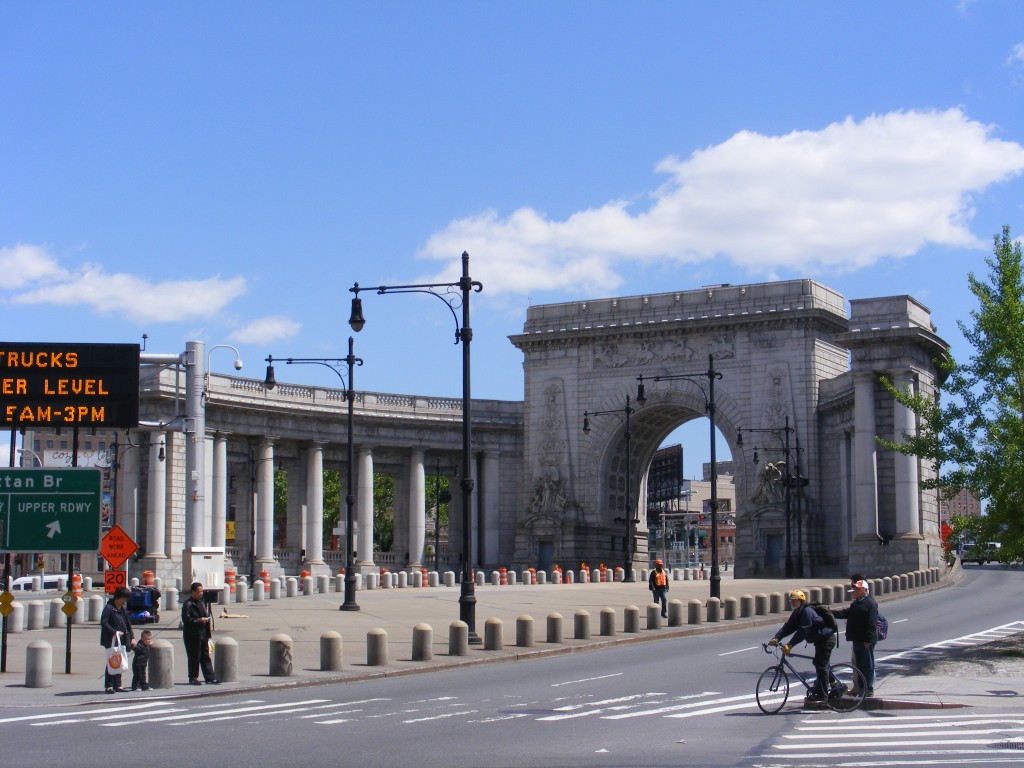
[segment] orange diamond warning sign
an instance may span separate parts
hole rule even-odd
[[[137,543],[118,525],[114,525],[103,537],[100,548],[100,553],[113,569],[119,569],[135,552],[138,548]]]

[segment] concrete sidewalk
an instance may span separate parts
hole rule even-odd
[[[482,645],[471,645],[468,656],[448,656],[448,626],[459,618],[459,587],[359,590],[356,595],[360,611],[339,611],[343,595],[332,593],[211,606],[215,621],[215,639],[229,637],[238,642],[238,681],[199,687],[186,685],[185,656],[178,627],[178,610],[165,605],[159,624],[141,625],[135,629],[150,628],[159,640],[168,640],[174,649],[175,685],[169,689],[108,695],[103,693],[104,650],[98,645],[98,623],[74,624],[72,638],[72,673],[65,674],[65,628],[56,628],[8,634],[7,672],[0,677],[4,691],[0,710],[160,696],[204,696],[229,692],[346,681],[418,673],[459,666],[576,652],[617,644],[729,630],[741,627],[780,625],[783,613],[711,623],[686,624],[688,600],[708,601],[708,581],[672,581],[668,598],[682,602],[683,625],[647,630],[647,608],[651,598],[644,582],[603,584],[476,586],[476,633],[483,639],[488,618],[503,621],[503,650],[484,650]],[[920,678],[880,680],[879,695],[907,697],[921,701],[951,698],[985,701],[1006,699],[985,691],[1009,686],[961,679],[947,681]],[[841,582],[796,580],[738,580],[722,578],[722,598],[780,592]],[[26,650],[30,642],[45,639],[53,648],[52,687],[25,687]],[[293,639],[293,675],[287,678],[270,676],[270,639],[281,632]],[[320,637],[330,630],[343,636],[343,671],[320,672]],[[384,666],[367,666],[367,632],[378,627],[388,633],[388,663]],[[431,661],[411,661],[413,627],[427,623],[433,630]],[[516,620],[523,615],[533,616],[534,647],[516,647]],[[555,612],[563,617],[563,644],[546,643],[546,618]],[[578,610],[590,613],[590,640],[574,640],[574,616]],[[928,586],[883,596],[880,602],[916,595],[951,584],[955,575]],[[623,634],[624,609],[632,604],[640,609],[639,632]],[[604,608],[614,609],[616,635],[600,636],[600,614]],[[131,672],[124,676],[125,687],[130,686]],[[35,599],[52,599],[55,595],[36,595]]]

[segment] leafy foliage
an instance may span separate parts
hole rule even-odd
[[[954,518],[954,535],[966,539],[1003,542],[999,560],[1006,562],[1024,561],[1024,290],[1021,243],[1012,240],[1008,225],[994,240],[994,255],[985,259],[990,271],[986,282],[970,273],[968,283],[980,306],[971,312],[972,325],[959,321],[958,325],[975,352],[966,363],[957,363],[951,358],[940,362],[948,374],[940,389],[949,396],[942,404],[920,394],[912,395],[884,382],[895,398],[919,415],[919,434],[903,436],[904,443],[881,442],[894,450],[932,460],[939,471],[937,479],[923,483],[927,487],[938,487],[947,499],[965,488],[987,503],[986,513],[981,519]]]

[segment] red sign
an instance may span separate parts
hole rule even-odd
[[[118,569],[133,555],[138,548],[137,544],[119,525],[115,525],[102,538],[100,549],[100,553],[113,569]]]
[[[104,575],[105,591],[107,594],[111,594],[119,587],[127,587],[127,572],[122,570],[107,570]]]

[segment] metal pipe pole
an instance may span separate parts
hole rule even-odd
[[[627,394],[625,412],[625,426],[626,464],[625,468],[626,478],[625,520],[626,528],[625,544],[626,548],[624,578],[624,582],[633,582],[633,533],[634,519],[636,515],[636,502],[632,499],[631,476],[631,418],[632,409],[630,405],[630,398]]]
[[[789,419],[787,415],[785,422],[785,459],[786,463],[785,496],[786,538],[786,559],[785,572],[786,578],[793,578],[793,564],[791,546],[791,469],[789,429]]]
[[[718,561],[718,514],[717,491],[716,438],[716,409],[714,389],[714,383],[716,375],[713,363],[713,355],[709,354],[709,368],[708,372],[709,388],[708,408],[710,425],[711,495],[711,559],[710,596],[717,599],[721,597],[720,577]]]
[[[469,643],[480,644],[482,640],[475,631],[476,600],[472,569],[472,497],[474,482],[471,470],[472,460],[471,375],[471,352],[472,330],[470,324],[470,296],[473,287],[469,272],[469,252],[462,252],[462,276],[459,283],[462,294],[462,325],[460,334],[463,362],[463,455],[463,476],[460,481],[463,506],[463,569],[460,596],[460,620],[467,624]]]
[[[356,582],[354,555],[355,540],[354,527],[354,514],[355,496],[353,485],[354,451],[353,438],[354,414],[354,367],[356,360],[354,353],[354,339],[350,336],[348,340],[348,354],[346,359],[348,374],[346,395],[347,405],[347,465],[346,469],[347,479],[346,508],[346,562],[344,582],[344,601],[338,610],[357,611],[361,608],[355,600]]]

